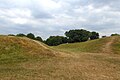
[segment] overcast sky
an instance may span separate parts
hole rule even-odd
[[[42,37],[43,39],[47,38],[51,35],[64,35],[64,33],[66,30],[75,29],[86,29],[92,31],[97,31],[102,35],[109,35],[112,33],[120,33],[120,0],[0,0],[0,34],[9,34],[26,33],[24,34],[31,32]]]

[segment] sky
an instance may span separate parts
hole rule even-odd
[[[66,30],[67,31],[73,29],[84,29],[92,31],[96,31],[100,33],[101,36],[105,35],[109,35],[113,33],[120,33],[120,0],[0,0],[0,34],[12,34],[23,33],[25,34],[30,33],[30,32],[35,34],[36,36],[40,36],[44,39],[48,38],[50,36],[60,35],[63,36]]]

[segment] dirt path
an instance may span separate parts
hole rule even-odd
[[[112,53],[112,51],[111,46],[115,39],[115,37],[112,37],[111,40],[104,45],[103,50],[104,53]]]
[[[102,50],[103,50],[103,53],[112,53],[112,51],[111,46],[115,39],[115,37],[114,37],[110,38],[110,39],[104,46]],[[75,55],[67,53],[66,54],[65,52],[50,50],[54,52],[53,53],[57,55],[57,56],[66,57],[77,57],[78,59],[78,55]],[[33,40],[33,41],[37,43],[45,49],[50,49],[47,47],[43,44],[37,41]],[[87,52],[87,54],[88,54],[88,53]],[[90,54],[91,54],[91,53],[90,52]]]

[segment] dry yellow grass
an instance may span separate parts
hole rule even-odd
[[[42,43],[40,44],[37,43],[39,42],[26,38],[25,36],[24,38],[20,37],[15,37],[1,36],[0,39],[0,44],[2,49],[3,47],[3,50],[8,50],[12,47],[16,48],[16,47],[20,48],[18,50],[20,49],[23,53],[25,53],[33,55],[41,55],[39,54],[44,55],[54,55],[52,51],[49,49],[45,47],[44,47]]]
[[[84,52],[78,51],[72,52],[72,50],[69,54],[69,50],[67,53],[63,51],[64,52],[55,52],[59,49],[56,50],[56,49],[51,50],[48,46],[42,47],[45,45],[40,44],[37,43],[28,39],[24,39],[12,37],[10,42],[5,38],[4,37],[5,43],[3,41],[2,44],[6,45],[6,44],[11,47],[14,45],[7,44],[8,42],[11,43],[19,44],[16,42],[19,42],[22,48],[19,48],[23,50],[23,47],[27,52],[29,52],[24,54],[35,55],[36,53],[38,54],[42,54],[38,50],[42,51],[38,48],[44,48],[45,53],[49,51],[46,51],[45,52],[46,48],[51,51],[50,52],[51,55],[51,52],[56,53],[60,53],[58,54],[60,55],[56,54],[55,58],[54,56],[35,56],[27,57],[27,59],[28,60],[15,63],[12,63],[10,59],[9,63],[5,63],[6,59],[5,58],[4,56],[7,56],[8,54],[0,56],[0,79],[3,80],[120,80],[120,56],[118,55],[111,54],[95,53]],[[26,55],[23,55],[21,52],[15,55],[22,56],[18,54],[21,54],[26,58]],[[28,51],[34,48],[33,53]],[[109,41],[108,38],[105,42]],[[1,60],[2,56],[4,59]],[[17,47],[16,49],[20,51]],[[30,45],[34,45],[35,46],[30,46]],[[0,38],[4,38],[2,37],[0,37]],[[32,47],[36,46],[35,47],[35,48]],[[14,50],[13,47],[12,50]],[[14,55],[9,55],[12,56]],[[24,59],[19,59],[22,60]],[[102,42],[104,42],[103,40]],[[0,43],[1,45],[1,41]],[[100,50],[102,50],[101,48]],[[34,52],[35,50],[35,54]],[[16,58],[15,60],[17,60]],[[25,43],[24,41],[25,40]],[[29,50],[26,50],[27,49]]]
[[[120,78],[120,58],[115,56],[113,57],[109,55],[100,55],[85,53],[87,54],[82,54],[76,55],[80,57],[78,58],[74,57],[68,58],[69,57],[59,58],[61,57],[42,59],[44,60],[30,61],[19,64],[18,65],[18,66],[11,67],[7,67],[7,69],[2,67],[1,70],[2,75],[0,75],[0,78],[4,80],[10,80],[8,79],[17,80],[119,80]]]

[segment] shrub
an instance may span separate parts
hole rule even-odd
[[[30,33],[26,35],[28,36],[27,37],[31,39],[35,39],[35,38],[34,34]]]

